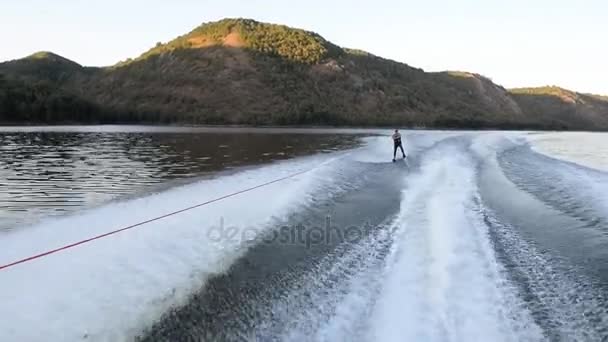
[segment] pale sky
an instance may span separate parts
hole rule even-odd
[[[127,58],[137,56],[159,41],[165,42],[189,31],[202,23],[228,17],[245,17],[267,22],[278,23],[314,31],[340,46],[362,49],[383,57],[393,59],[428,71],[459,70],[481,73],[506,87],[556,85],[574,90],[608,95],[608,1],[602,0],[417,0],[331,1],[245,0],[215,1],[199,0],[89,0],[0,0],[0,32],[1,38],[0,61],[19,58],[41,50],[51,51],[87,66],[110,65]]]

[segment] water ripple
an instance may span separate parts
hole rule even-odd
[[[22,225],[33,223],[45,216],[60,214],[94,206],[129,195],[137,194],[172,180],[193,178],[217,171],[309,154],[322,150],[334,150],[349,147],[356,143],[356,137],[351,135],[305,134],[256,134],[245,132],[222,134],[208,132],[195,134],[186,132],[34,132],[17,131],[12,132],[2,130],[0,134],[0,230],[10,230]]]

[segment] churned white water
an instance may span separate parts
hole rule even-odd
[[[82,246],[0,271],[0,341],[72,341],[84,339],[99,341],[118,341],[131,339],[156,320],[168,309],[184,302],[189,294],[199,289],[210,275],[223,272],[247,248],[247,241],[262,233],[267,222],[312,199],[311,195],[324,183],[332,183],[326,172],[334,158],[340,158],[339,153],[285,162],[185,186],[147,197],[112,204],[77,215],[50,221],[0,237],[0,264],[5,264],[52,249],[225,195],[298,172],[314,168],[310,172],[202,207],[157,221]],[[219,238],[217,228],[221,223],[236,228],[237,236]]]
[[[547,255],[540,255],[532,243],[522,242],[516,225],[489,222],[498,218],[488,214],[488,198],[508,206],[507,192],[483,193],[497,185],[531,201],[544,200],[523,182],[516,187],[516,166],[509,178],[503,175],[497,154],[530,143],[541,152],[590,166],[588,159],[600,164],[603,156],[608,156],[608,145],[602,135],[563,136],[548,134],[504,133],[412,132],[403,134],[409,159],[401,174],[391,169],[392,148],[389,136],[365,138],[365,145],[354,150],[294,159],[191,184],[146,197],[115,203],[68,217],[56,219],[0,236],[0,265],[299,172],[309,171],[291,178],[57,254],[0,271],[0,341],[122,341],[131,340],[158,321],[166,310],[182,305],[215,274],[226,272],[235,261],[245,254],[252,240],[272,227],[272,222],[342,191],[336,183],[355,182],[358,175],[336,181],[341,169],[374,170],[375,177],[392,176],[385,181],[399,185],[400,198],[382,225],[357,243],[338,245],[303,274],[297,274],[298,282],[286,282],[281,295],[269,296],[249,307],[255,307],[252,330],[235,332],[234,336],[271,336],[278,341],[542,341],[555,337],[600,336],[604,320],[575,313],[591,306],[596,313],[602,311],[602,290],[586,284],[579,291],[594,294],[585,296],[565,292],[566,278]],[[607,184],[602,177],[570,165],[530,179],[537,183],[550,176],[564,193],[575,187],[586,196],[570,196],[572,202],[593,201],[597,204],[578,210],[601,218],[608,210],[595,187]],[[501,260],[494,244],[509,243],[502,247],[529,283],[519,284]],[[578,138],[590,145],[606,143],[606,150],[592,157],[569,145]],[[217,225],[233,226],[238,236],[217,238]],[[504,163],[536,162],[539,154],[514,156]],[[559,205],[547,202],[543,214],[562,215]],[[530,291],[529,299],[522,295],[522,286]],[[534,311],[531,301],[546,309]],[[512,213],[526,212],[513,204]],[[575,209],[567,222],[577,221]],[[577,329],[593,331],[586,336]]]

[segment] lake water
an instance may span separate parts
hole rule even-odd
[[[44,217],[76,211],[105,203],[109,201],[157,190],[169,186],[232,169],[321,152],[329,152],[354,146],[357,140],[353,131],[286,130],[282,129],[205,128],[127,126],[62,126],[56,127],[0,127],[0,230],[10,230],[22,225],[32,223]]]
[[[608,196],[608,134],[519,132],[403,131],[408,159],[392,163],[390,131],[185,128],[105,126],[101,127],[2,128],[2,217],[6,218],[0,242],[0,341],[361,341],[605,341],[608,334]],[[34,221],[42,222],[8,231]]]

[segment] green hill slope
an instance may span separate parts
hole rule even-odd
[[[99,106],[74,94],[56,86],[55,84],[43,81],[27,82],[21,80],[9,79],[0,74],[0,123],[37,123],[44,122],[49,123],[72,122],[94,122],[99,120],[101,112]]]
[[[227,19],[203,25],[165,44],[160,43],[137,58],[106,68],[85,68],[62,57],[49,53],[37,54],[24,59],[0,64],[0,72],[7,79],[29,87],[44,82],[51,93],[72,98],[74,103],[89,104],[97,109],[87,116],[86,122],[169,122],[211,124],[268,124],[397,125],[464,128],[564,128],[608,129],[604,100],[579,94],[575,115],[571,115],[572,106],[567,102],[550,102],[541,94],[524,94],[517,90],[509,91],[480,75],[460,72],[428,73],[416,68],[359,51],[338,47],[315,33],[280,25],[262,23],[247,19]],[[66,108],[63,120],[80,121],[74,110]],[[59,122],[54,115],[48,122]],[[22,116],[24,121],[31,121],[32,117]],[[27,98],[13,101],[29,102]],[[6,117],[0,117],[0,121],[8,121]]]
[[[6,75],[34,81],[46,80],[46,81],[62,83],[80,72],[84,72],[85,68],[75,62],[50,52],[38,52],[24,58],[7,62],[0,64],[0,71]]]
[[[553,86],[545,87],[511,89],[510,94],[520,106],[524,112],[542,122],[550,123],[554,126],[565,129],[577,129],[606,130],[608,127],[608,97],[579,93],[565,89]]]
[[[140,60],[156,55],[182,49],[197,48],[203,48],[213,46],[225,46],[242,48],[261,53],[281,57],[294,62],[307,63],[317,63],[324,58],[335,57],[344,53],[342,49],[334,45],[315,33],[280,25],[263,23],[248,19],[225,19],[220,21],[204,24],[196,28],[188,34],[179,37],[165,44],[159,44],[138,58]]]

